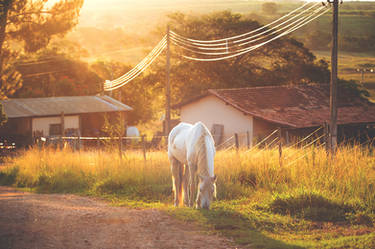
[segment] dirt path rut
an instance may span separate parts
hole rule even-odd
[[[213,248],[217,249],[226,248],[235,248],[228,240],[214,235],[206,235],[195,226],[178,221],[157,210],[139,210],[120,207],[113,207],[104,202],[88,198],[64,194],[37,194],[22,192],[6,187],[0,187],[0,248],[30,249],[59,248],[79,249],[84,248],[116,249],[123,248]]]

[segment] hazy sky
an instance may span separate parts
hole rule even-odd
[[[211,7],[216,6],[217,0],[85,0],[81,12],[80,25],[86,26],[99,25],[102,23],[120,23],[124,20],[136,20],[142,23],[142,17],[147,16],[148,15],[147,11],[160,11],[168,12],[175,6],[187,8],[187,11],[192,10],[206,8],[201,6]],[[228,5],[233,4],[233,6],[246,4],[246,2],[252,3],[259,2],[259,5],[266,1],[266,0],[221,0],[219,5],[228,2]],[[327,1],[325,0],[308,0],[304,1],[301,1],[301,5],[305,2]],[[279,2],[276,0],[267,0],[268,1]],[[52,3],[59,0],[48,1]]]
[[[84,12],[88,10],[99,9],[105,9],[116,8],[116,5],[122,5],[120,6],[128,5],[133,8],[142,7],[154,7],[158,6],[163,7],[163,5],[180,4],[186,3],[187,4],[199,4],[200,0],[85,0],[82,10]],[[248,2],[258,2],[261,0],[238,0],[239,3]],[[302,1],[301,2],[316,2],[327,1],[325,0],[308,0]],[[214,2],[217,0],[206,0],[203,2]],[[375,1],[375,0],[353,0],[356,1]],[[234,0],[230,2],[235,2]],[[268,1],[274,1],[270,0]]]

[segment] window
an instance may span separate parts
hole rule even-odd
[[[50,124],[49,129],[49,135],[52,136],[61,135],[61,124]]]

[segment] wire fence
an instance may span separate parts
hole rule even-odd
[[[252,158],[268,150],[278,148],[279,152],[280,165],[282,165],[284,160],[289,162],[285,166],[290,166],[312,153],[311,148],[321,148],[327,144],[327,136],[324,131],[322,125],[308,134],[292,142],[288,143],[282,135],[281,128],[273,130],[262,138],[258,138],[258,142],[253,145],[249,132],[236,133],[229,137],[223,142],[215,146],[217,151],[239,150],[241,148],[247,148],[244,150],[241,149],[241,153],[247,154],[253,151]],[[167,150],[167,136],[163,135],[155,135],[151,137],[143,136],[121,137],[113,137],[103,136],[91,137],[71,136],[37,137],[34,140],[34,146],[38,146],[41,149],[45,147],[60,148],[69,148],[74,151],[89,150],[93,149],[102,150],[110,149],[108,150],[118,149],[120,155],[132,150],[137,150],[143,152],[145,160],[147,151],[158,150]],[[0,142],[0,155],[5,156],[12,154],[16,149],[16,144]],[[375,143],[375,139],[368,138],[366,141],[354,143],[354,138],[343,141],[343,146],[348,144],[350,140],[355,144],[361,147],[365,146],[372,147]],[[353,145],[353,150],[356,148]],[[303,155],[300,155],[302,150]]]

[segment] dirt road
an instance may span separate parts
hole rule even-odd
[[[195,226],[178,221],[156,210],[138,210],[121,207],[113,207],[101,201],[72,195],[60,194],[37,194],[20,192],[8,187],[0,187],[0,248],[30,249],[59,248],[79,249],[84,248],[99,248],[103,249],[116,248],[166,248],[234,248],[227,240],[213,235],[206,235]]]

